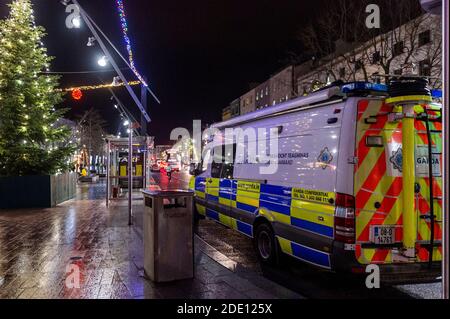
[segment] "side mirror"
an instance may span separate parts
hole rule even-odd
[[[190,165],[189,174],[193,176],[195,176],[199,175],[199,173],[198,164],[196,163],[191,163]]]

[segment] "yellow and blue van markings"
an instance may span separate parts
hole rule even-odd
[[[332,238],[334,234],[334,206],[335,194],[331,192],[325,192],[257,183],[253,182],[234,180],[197,178],[194,184],[196,193],[202,194],[200,198],[232,208],[237,208],[250,214],[267,214],[271,216],[271,220],[293,226],[313,233]],[[281,237],[277,236],[278,241],[283,252],[299,259],[327,269],[331,267],[329,254],[297,243]],[[249,237],[253,237],[253,226],[229,216],[203,206],[198,212]]]
[[[222,224],[240,232],[250,237],[253,237],[253,226],[249,224],[243,222],[210,209],[206,208],[206,217],[210,218]]]
[[[283,252],[296,258],[301,260],[327,269],[331,269],[330,254],[299,244],[281,237],[277,236],[278,241]]]
[[[206,199],[206,179],[204,178],[196,178],[194,184],[194,188],[196,196],[200,197],[198,198]]]
[[[206,216],[206,207],[202,205],[198,204],[196,204],[196,208],[198,213],[203,216]]]
[[[246,181],[221,179],[203,178],[197,178],[195,181],[195,187],[196,195],[213,203],[218,203],[227,207],[236,208],[253,215],[262,211],[269,212],[275,221],[293,226],[313,233],[331,238],[334,236],[334,206],[335,194],[332,192],[327,192],[279,186]],[[248,235],[251,234],[248,224],[239,224],[243,222],[237,221],[237,223],[229,222],[230,226]],[[210,218],[220,221],[220,214],[211,212]],[[221,220],[225,220],[224,216]]]

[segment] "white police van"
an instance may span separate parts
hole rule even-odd
[[[387,281],[389,276],[408,281],[431,280],[439,275],[441,256],[442,188],[441,165],[442,141],[441,106],[433,103],[429,90],[424,87],[406,85],[399,81],[388,90],[387,86],[360,82],[327,88],[316,93],[213,125],[216,132],[204,151],[203,162],[191,170],[192,178],[190,188],[195,190],[195,211],[199,214],[236,230],[253,239],[257,253],[262,262],[276,263],[280,254],[286,254],[305,262],[327,270],[360,273],[370,264],[379,264]],[[257,149],[266,149],[252,157],[249,145],[257,145]],[[271,154],[269,145],[276,139],[277,153]],[[234,135],[226,134],[232,130],[241,132]]]

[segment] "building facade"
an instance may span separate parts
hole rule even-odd
[[[270,80],[268,80],[263,83],[259,85],[255,88],[255,104],[256,110],[258,110],[267,107],[271,105],[270,100]]]
[[[270,101],[271,101],[270,105],[275,105],[289,100],[296,96],[296,86],[294,85],[295,81],[294,74],[295,66],[290,66],[272,76],[269,81],[270,85]]]
[[[240,115],[241,109],[241,99],[239,98],[232,101],[229,106],[228,106],[222,110],[222,120],[224,121],[235,117]]]
[[[241,96],[240,101],[241,104],[240,109],[240,115],[244,115],[245,114],[250,113],[256,110],[256,91],[257,90],[253,89]]]
[[[430,86],[437,88],[442,87],[441,73],[442,67],[441,63],[442,53],[442,30],[440,17],[429,14],[425,14],[387,33],[372,39],[344,53],[331,55],[319,61],[313,67],[309,61],[303,67],[308,70],[297,77],[297,90],[300,95],[308,94],[317,89],[337,80],[341,80],[345,82],[362,81],[371,81],[383,83],[393,75],[400,75],[412,72],[418,75],[430,77]]]
[[[267,107],[275,105],[299,96],[307,95],[319,89],[336,81],[350,82],[361,81],[385,83],[394,76],[413,73],[417,75],[429,77],[431,88],[442,88],[442,25],[440,16],[425,14],[391,31],[373,38],[362,44],[355,44],[336,41],[336,52],[319,60],[309,61],[299,65],[287,67],[274,75],[270,79],[259,85],[253,90],[241,97],[240,113],[244,114]],[[238,116],[228,108],[223,110],[227,118]],[[244,100],[254,95],[254,109],[252,103],[246,104]]]
[[[241,105],[240,98],[236,98],[238,99],[233,100],[230,105],[231,117],[235,117],[240,115],[240,109]]]

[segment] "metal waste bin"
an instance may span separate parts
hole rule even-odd
[[[194,193],[190,191],[178,190],[170,190],[166,191],[143,191],[145,204],[144,219],[144,268],[146,276],[154,282],[166,282],[184,279],[189,279],[194,277],[193,234],[193,199]]]

